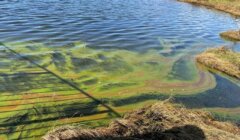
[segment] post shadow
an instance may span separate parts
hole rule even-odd
[[[2,43],[0,43],[0,45],[1,45],[7,49],[8,50],[15,55],[19,57],[23,60],[25,60],[42,69],[50,74],[51,74],[57,78],[64,83],[68,85],[81,93],[90,98],[97,103],[98,103],[105,107],[106,108],[117,117],[120,117],[120,114],[116,112],[116,111],[106,104],[102,102],[98,99],[89,94],[85,91],[81,89],[73,83],[63,78],[51,71],[35,62],[30,59],[26,56],[24,56],[14,50],[13,50],[10,48],[6,46]]]

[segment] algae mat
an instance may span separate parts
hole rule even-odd
[[[161,43],[165,46],[161,53],[155,50],[151,50],[143,53],[124,50],[103,50],[91,49],[83,42],[77,42],[64,46],[54,47],[32,42],[15,42],[5,43],[1,45],[0,52],[1,61],[0,62],[0,92],[1,90],[0,99],[0,139],[38,139],[48,131],[56,127],[63,125],[80,125],[83,127],[94,127],[106,125],[110,119],[117,117],[121,114],[134,108],[143,106],[145,104],[152,102],[151,100],[142,102],[132,101],[124,106],[123,98],[130,99],[131,97],[143,95],[145,97],[151,97],[152,93],[157,94],[161,99],[167,98],[171,95],[190,95],[199,93],[215,87],[216,83],[214,77],[210,73],[197,68],[193,58],[187,54],[175,53],[171,45],[166,41]],[[171,53],[171,57],[167,56]]]

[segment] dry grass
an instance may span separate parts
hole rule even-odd
[[[228,139],[235,140],[240,140],[240,128],[230,123],[224,122],[219,122],[214,120],[209,113],[200,111],[195,111],[186,109],[183,107],[178,105],[174,105],[168,102],[160,102],[135,111],[134,111],[126,115],[121,119],[115,121],[111,123],[108,127],[93,129],[84,129],[73,127],[63,127],[55,130],[49,133],[42,138],[45,140],[72,140],[77,139],[81,140],[96,139],[147,139],[155,140],[153,139],[174,140],[196,140],[211,139],[224,140]]]
[[[238,0],[180,0],[178,1],[186,2],[198,5],[201,5],[209,7],[222,11],[229,13],[233,15],[240,16],[240,1]]]
[[[232,30],[228,31],[225,32],[221,33],[220,32],[220,36],[226,39],[234,41],[240,41],[240,31],[237,31]]]
[[[233,76],[239,78],[240,78],[240,53],[234,52],[229,49],[228,49],[225,47],[221,47],[219,48],[209,49],[196,57],[197,62],[201,63],[208,67],[212,68],[225,73],[231,76]]]

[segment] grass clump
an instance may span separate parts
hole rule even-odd
[[[240,41],[240,31],[237,31],[231,30],[229,31],[228,31],[220,33],[220,36],[225,39],[232,41]]]
[[[209,7],[222,11],[229,13],[233,15],[240,16],[240,1],[238,0],[180,0],[178,1],[186,2],[198,5],[201,5]]]
[[[45,140],[58,140],[89,139],[141,139],[160,139],[167,140],[171,139],[186,140],[191,140],[214,139],[222,140],[229,139],[236,140],[240,138],[240,128],[230,123],[225,122],[221,122],[214,120],[210,114],[206,112],[189,110],[181,106],[172,104],[168,102],[158,102],[158,103],[133,111],[129,113],[122,118],[114,121],[107,127],[92,129],[83,129],[78,127],[74,127],[68,126],[59,128],[49,133],[42,138]]]
[[[225,47],[222,47],[218,48],[210,49],[197,56],[196,59],[198,62],[203,64],[208,67],[212,68],[225,73],[231,76],[233,76],[239,78],[240,78],[240,53],[234,52],[229,49]]]

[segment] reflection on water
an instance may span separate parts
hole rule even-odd
[[[240,51],[240,45],[226,42],[219,38],[218,33],[236,27],[233,17],[223,13],[169,0],[133,0],[129,1],[119,0],[62,0],[6,1],[0,1],[0,39],[3,43],[0,48],[0,135],[0,139],[38,139],[49,130],[55,127],[68,124],[75,125],[82,125],[94,127],[106,125],[110,119],[116,117],[116,114],[125,112],[144,105],[146,103],[164,99],[174,95],[174,101],[193,108],[207,108],[221,117],[222,112],[229,114],[232,120],[240,120],[237,116],[240,112],[240,88],[239,80],[228,77],[222,74],[213,74],[195,64],[194,55],[209,47],[215,47],[221,44],[235,45],[234,50]]]

